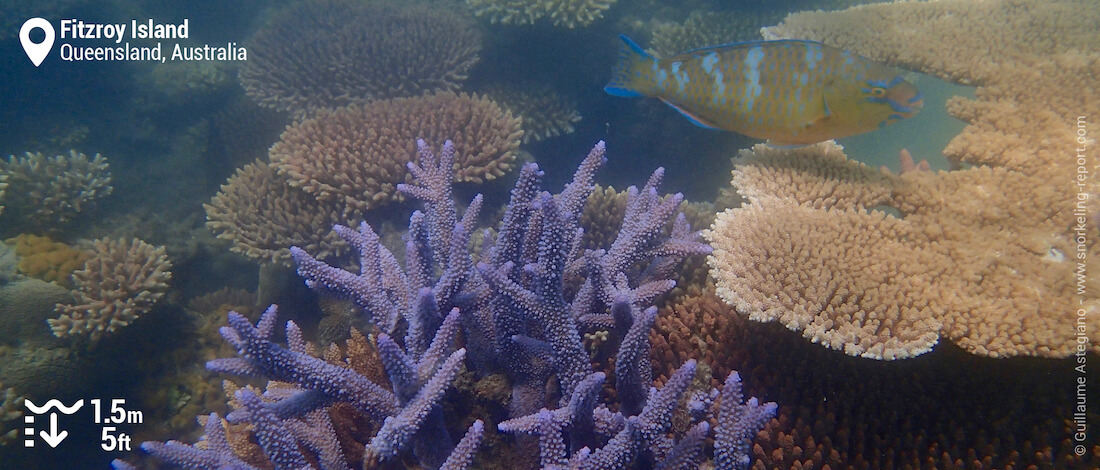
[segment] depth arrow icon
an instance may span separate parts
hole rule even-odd
[[[62,442],[67,437],[68,432],[64,430],[58,432],[57,413],[50,413],[50,429],[48,433],[44,430],[39,433],[40,437],[49,445],[54,448]]]

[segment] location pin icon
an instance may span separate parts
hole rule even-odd
[[[20,41],[26,53],[33,64],[38,67],[48,55],[52,48],[55,38],[55,32],[48,20],[38,17],[27,20],[22,26],[20,30]],[[40,43],[34,43],[30,38],[30,33],[34,28],[39,28],[43,30],[45,34],[44,40]]]

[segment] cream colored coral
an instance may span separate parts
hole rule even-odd
[[[478,17],[488,17],[493,23],[514,24],[531,24],[543,18],[549,19],[554,25],[569,28],[584,27],[601,18],[604,12],[614,4],[617,0],[466,0]]]
[[[804,39],[815,40],[853,51],[863,56],[965,83],[982,83],[997,80],[1004,67],[1021,60],[1028,62],[1089,48],[1100,42],[1100,33],[1094,25],[1100,24],[1100,14],[1092,0],[943,0],[931,2],[899,2],[864,5],[837,12],[808,11],[791,14],[779,25],[762,29],[765,39]]]
[[[292,187],[267,164],[258,160],[241,168],[221,186],[221,190],[204,206],[207,216],[207,226],[217,237],[231,242],[231,250],[258,260],[290,264],[290,246],[298,246],[322,258],[341,255],[348,247],[330,228],[337,223],[345,223],[354,218],[354,214],[344,214],[336,204],[325,204],[300,189]]]
[[[936,344],[941,324],[938,314],[945,306],[932,292],[924,293],[940,273],[934,268],[945,264],[939,255],[922,251],[906,242],[914,232],[908,223],[882,212],[853,209],[816,209],[782,198],[761,198],[742,209],[731,209],[720,215],[706,235],[714,247],[710,262],[713,271],[718,272],[718,295],[756,321],[779,321],[816,342],[854,355],[884,359],[906,358],[927,352]]]
[[[15,440],[19,435],[24,426],[23,417],[23,409],[24,397],[16,395],[13,388],[8,388],[4,389],[2,383],[0,383],[0,390],[3,390],[3,395],[0,399],[0,447]]]
[[[99,154],[90,159],[84,154],[71,149],[68,156],[62,155],[48,157],[41,153],[26,153],[24,157],[10,157],[6,162],[0,159],[0,174],[7,174],[7,195],[9,208],[14,212],[18,207],[19,216],[34,225],[47,226],[67,223],[79,213],[87,209],[112,192],[111,177],[106,158]]]
[[[776,150],[758,145],[757,152],[743,155],[734,171],[734,180],[748,191],[750,204],[721,213],[710,230],[703,232],[715,249],[709,260],[720,297],[757,321],[779,321],[816,342],[856,355],[882,359],[906,358],[927,352],[942,335],[976,354],[995,356],[1028,355],[1062,357],[1073,353],[1075,345],[1065,339],[1073,333],[1073,313],[1079,300],[1090,312],[1096,309],[1100,284],[1091,279],[1084,283],[1084,295],[1074,293],[1074,263],[1067,257],[1074,249],[1066,229],[1050,222],[1072,204],[1042,190],[1042,183],[1025,174],[1002,168],[979,167],[955,172],[909,172],[899,177],[867,179],[861,184],[839,177],[876,171],[845,158],[833,144],[825,143],[797,150]],[[1084,246],[1087,257],[1100,257],[1100,244],[1093,241]],[[1085,320],[1091,331],[1100,331],[1100,318],[1091,313]],[[865,209],[872,206],[887,206],[891,213]],[[839,198],[834,187],[847,188]]]
[[[355,106],[324,112],[288,127],[279,141],[270,150],[271,166],[288,179],[290,185],[302,189],[323,202],[340,204],[349,213],[361,212],[401,198],[395,186],[408,178],[406,164],[416,157],[416,139],[423,139],[436,149],[449,139],[453,141],[456,155],[455,174],[457,182],[477,182],[501,176],[512,167],[523,132],[519,120],[493,102],[477,96],[444,92],[426,96],[378,101],[362,107]]]
[[[841,146],[831,140],[814,145],[793,149],[778,149],[760,144],[749,150],[741,150],[739,158],[732,159],[735,167],[731,184],[747,200],[754,201],[762,197],[785,197],[816,208],[868,208],[884,203],[891,196],[893,175],[847,159]]]
[[[946,156],[964,167],[952,172],[912,172],[857,184],[876,196],[862,202],[891,207],[890,224],[906,228],[903,233],[875,226],[862,242],[890,247],[880,260],[920,261],[934,277],[895,292],[897,304],[914,307],[898,318],[865,295],[874,288],[863,288],[857,297],[861,319],[879,319],[884,324],[913,318],[934,322],[916,323],[974,353],[998,357],[1020,355],[1063,357],[1080,352],[1074,337],[1079,326],[1093,336],[1083,350],[1099,351],[1096,334],[1100,329],[1100,280],[1079,270],[1100,256],[1096,223],[1099,163],[1092,148],[1097,144],[1088,123],[1100,113],[1100,93],[1094,85],[1100,78],[1100,13],[1084,1],[943,1],[872,5],[831,13],[798,13],[765,32],[769,37],[811,38],[854,50],[864,55],[963,82],[981,84],[974,99],[954,98],[947,103],[948,112],[969,124],[945,149]],[[777,319],[811,337],[823,338],[811,324],[827,325],[824,338],[840,339],[845,349],[865,342],[865,337],[844,338],[844,331],[853,331],[853,317],[822,308],[812,265],[802,265],[793,247],[795,228],[766,229],[780,223],[809,224],[819,231],[848,232],[854,221],[818,207],[829,207],[820,184],[806,185],[823,175],[812,170],[811,154],[781,153],[808,162],[786,186],[772,182],[776,171],[748,173],[740,166],[740,185],[762,194],[749,206],[722,214],[709,234],[716,247],[711,263],[727,300],[760,319]],[[868,275],[868,253],[854,250],[847,238],[836,236],[834,241],[818,236],[818,250],[841,257],[831,276],[849,284]],[[758,220],[755,226],[740,219],[748,213],[767,220],[764,194],[804,203],[797,212],[781,212],[799,222]],[[798,312],[807,305],[815,320],[764,314],[776,303]],[[783,269],[796,274],[765,280],[743,273],[746,266],[765,271]],[[773,158],[760,160],[762,166],[790,167]],[[778,283],[783,295],[760,297],[778,288],[767,283]],[[750,245],[732,247],[734,237]],[[839,185],[838,172],[825,177]],[[902,271],[889,282],[907,279]],[[872,336],[872,343],[890,339]]]
[[[62,314],[59,318],[47,320],[57,337],[86,336],[93,342],[98,340],[105,334],[112,333],[126,326],[151,309],[167,290],[171,274],[171,264],[163,247],[157,247],[135,238],[131,240],[99,239],[93,241],[94,255],[85,263],[84,268],[73,273],[76,299],[74,304],[58,304],[56,308]]]

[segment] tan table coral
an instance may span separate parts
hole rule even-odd
[[[271,166],[288,179],[291,186],[302,189],[323,202],[334,202],[344,207],[345,214],[354,214],[402,198],[396,190],[396,184],[406,182],[407,172],[406,164],[416,157],[416,139],[424,139],[434,148],[439,148],[447,138],[453,140],[456,153],[455,172],[457,181],[478,183],[501,176],[511,168],[523,133],[520,129],[520,120],[491,101],[477,96],[443,92],[426,96],[377,101],[367,106],[353,106],[324,112],[288,127],[279,141],[270,149]]]
[[[493,23],[514,24],[531,24],[544,18],[549,20],[556,26],[571,28],[584,27],[601,18],[604,12],[614,4],[617,0],[467,0],[468,4],[478,17],[488,17]]]
[[[289,247],[296,246],[315,251],[322,258],[342,254],[348,247],[330,228],[337,223],[349,223],[336,204],[325,204],[300,189],[292,187],[265,162],[258,160],[241,168],[222,185],[220,191],[204,206],[207,216],[207,226],[217,237],[231,242],[231,250],[258,260],[290,264]]]
[[[292,4],[273,15],[247,43],[249,55],[240,72],[240,81],[248,95],[264,106],[296,113],[363,102],[367,100],[417,95],[438,90],[454,90],[465,80],[470,69],[478,60],[481,38],[471,17],[441,7],[397,6],[398,2],[386,3],[349,0],[312,0]]]
[[[947,111],[969,124],[944,150],[947,157],[963,166],[955,172],[913,171],[897,176],[850,162],[830,142],[799,150],[780,151],[757,147],[737,160],[733,180],[749,203],[721,214],[707,235],[715,247],[711,261],[720,296],[755,320],[777,320],[819,343],[857,355],[882,359],[903,358],[925,353],[942,337],[973,353],[997,357],[1019,355],[1062,357],[1085,351],[1100,351],[1096,342],[1077,342],[1078,335],[1100,332],[1100,283],[1087,272],[1088,261],[1100,259],[1095,220],[1098,164],[1089,122],[1077,116],[1100,116],[1100,91],[1093,86],[1100,78],[1100,14],[1083,1],[946,1],[862,6],[839,12],[794,13],[780,26],[766,29],[766,36],[814,39],[855,50],[864,55],[979,86],[976,99],[953,98]]]

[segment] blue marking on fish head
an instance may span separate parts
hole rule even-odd
[[[720,70],[716,70],[714,74],[715,82],[715,102],[717,103],[720,96],[724,96],[725,90],[724,78],[723,74]]]
[[[657,84],[658,88],[664,89],[666,85],[668,78],[668,74],[666,70],[662,69],[657,69]]]

